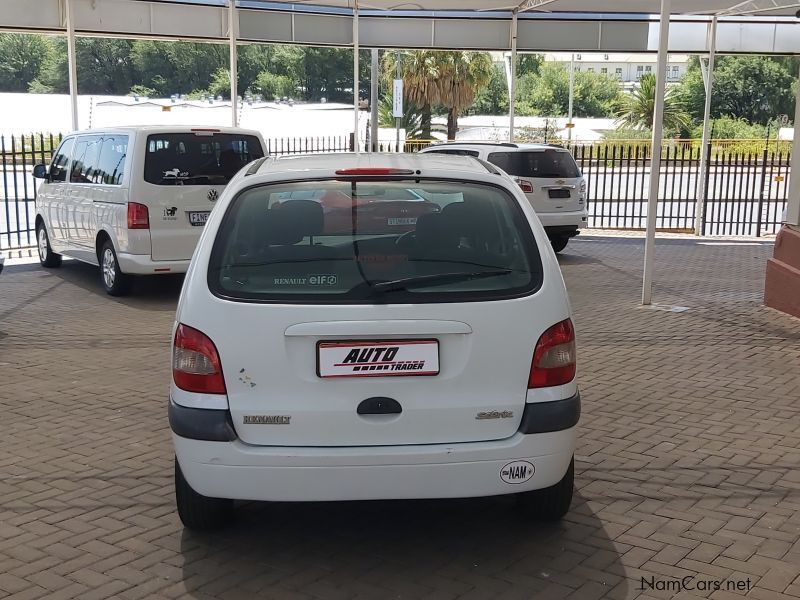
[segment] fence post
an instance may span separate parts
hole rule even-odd
[[[761,235],[762,216],[764,197],[764,190],[766,183],[766,174],[768,153],[768,149],[765,147],[762,156],[761,182],[758,205],[757,214],[756,237],[760,237]]]
[[[705,148],[700,150],[706,152],[706,159],[704,167],[703,180],[703,188],[702,192],[703,196],[702,202],[701,211],[696,211],[696,214],[700,219],[699,227],[696,223],[696,231],[698,231],[701,236],[705,235],[708,197],[710,185],[711,163],[712,144],[710,141]]]

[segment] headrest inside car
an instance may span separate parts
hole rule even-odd
[[[267,220],[268,232],[268,240],[270,245],[290,245],[298,243],[306,237],[317,235],[323,233],[324,215],[322,206],[317,202],[310,200],[291,200],[280,204],[276,204],[268,211],[269,215]]]

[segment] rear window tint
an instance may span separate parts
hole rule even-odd
[[[217,234],[208,270],[208,284],[215,294],[232,299],[273,302],[320,303],[448,302],[516,297],[530,293],[542,284],[542,265],[530,227],[516,200],[502,188],[482,184],[436,180],[379,182],[330,180],[264,185],[245,190],[232,202]]]
[[[244,166],[254,160],[264,156],[263,149],[257,137],[245,135],[218,133],[210,134],[178,133],[150,134],[147,141],[144,170],[145,181],[157,185],[225,185]]]
[[[489,153],[488,161],[514,176],[536,178],[575,178],[580,177],[581,173],[571,154],[564,150],[550,149],[546,150],[505,152]]]

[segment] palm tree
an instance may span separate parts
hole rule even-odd
[[[405,135],[406,139],[423,139],[421,133],[421,113],[415,106],[407,102],[404,105],[404,112],[403,116],[400,120],[400,127],[405,130]],[[386,128],[394,128],[397,123],[393,114],[393,104],[390,96],[385,95],[380,99],[378,108],[379,118],[379,126]]]
[[[640,80],[638,88],[621,100],[617,110],[618,124],[635,129],[652,129],[656,92],[656,77],[652,74],[644,74]],[[677,94],[676,88],[667,88],[665,94],[664,103],[663,126],[668,130],[684,130],[689,128],[691,123],[690,118]]]
[[[489,54],[484,52],[472,52],[450,51],[444,53],[441,71],[441,102],[448,110],[448,118],[447,131],[449,140],[455,139],[458,116],[474,102],[476,94],[490,83],[493,72],[493,64]]]
[[[474,100],[476,93],[489,84],[492,73],[492,62],[488,53],[451,51],[418,50],[401,52],[401,77],[404,83],[404,100],[418,107],[421,113],[421,138],[431,139],[431,117],[433,106],[444,106],[448,111],[448,139],[454,139],[457,128],[457,118]],[[388,80],[394,79],[396,75],[396,54],[388,51],[383,58],[384,77]]]

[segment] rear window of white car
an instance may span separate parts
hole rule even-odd
[[[145,156],[144,177],[146,182],[157,185],[225,185],[244,165],[265,155],[258,137],[246,135],[222,133],[201,132],[199,133],[169,133],[153,134],[148,136]]]
[[[217,234],[209,263],[208,282],[211,291],[221,297],[246,301],[306,303],[448,302],[507,298],[527,295],[538,289],[542,281],[542,265],[533,233],[515,198],[504,189],[486,184],[436,180],[355,181],[323,180],[262,185],[243,191],[230,205]]]
[[[540,150],[505,152],[496,152],[488,155],[488,161],[502,169],[507,173],[514,176],[533,178],[560,178],[569,179],[576,178],[581,176],[580,170],[571,154],[567,150],[548,149]]]

